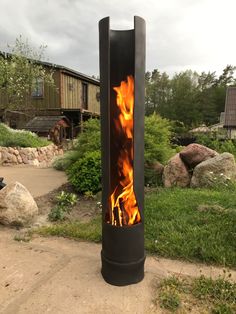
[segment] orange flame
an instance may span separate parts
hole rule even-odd
[[[127,225],[132,225],[141,221],[141,217],[139,211],[133,187],[133,121],[134,99],[134,80],[131,75],[127,77],[127,81],[122,81],[120,86],[112,88],[117,92],[116,102],[120,112],[117,120],[115,120],[115,125],[118,135],[124,136],[124,143],[118,157],[118,166],[119,182],[110,196],[111,210],[111,220],[112,225],[120,226]]]

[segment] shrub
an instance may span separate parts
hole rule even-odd
[[[80,152],[76,150],[72,151],[68,151],[62,156],[57,157],[54,161],[53,163],[53,167],[57,170],[64,171],[69,168],[69,166],[76,162],[79,158]]]
[[[58,157],[53,163],[53,167],[58,170],[64,170],[64,171],[81,158],[83,158],[85,154],[89,152],[100,151],[101,147],[100,132],[100,121],[97,119],[89,119],[89,120],[83,123],[83,132],[79,134],[77,140],[76,145],[75,145],[73,150],[67,152],[62,156]]]
[[[176,152],[171,146],[170,140],[171,138],[171,123],[166,119],[161,118],[158,114],[154,114],[145,118],[145,163],[152,163],[158,160],[160,163],[164,163]]]
[[[210,137],[212,136],[202,134],[197,136],[197,143],[208,147],[220,153],[227,152],[231,153],[232,154],[236,157],[236,144],[235,140],[224,140],[214,139]]]
[[[76,145],[75,144],[75,149],[77,152],[77,158],[85,157],[84,156],[85,154],[89,152],[100,151],[101,149],[100,120],[96,119],[89,119],[89,120],[83,123],[83,132],[78,135],[78,139]]]
[[[153,166],[145,165],[144,172],[145,185],[148,186],[161,186],[162,184],[162,174],[157,172],[154,168]]]
[[[170,157],[177,151],[171,147],[170,139],[172,134],[171,129],[172,127],[170,121],[162,118],[156,114],[145,117],[145,150],[144,154],[145,160],[145,185],[156,186],[162,184],[162,180],[161,175],[156,172],[153,168],[152,165],[157,161],[163,164],[165,164]]]
[[[0,123],[0,146],[9,147],[40,147],[49,145],[49,144],[48,140],[39,137],[34,133],[28,131],[20,130],[15,130],[10,128],[6,125],[2,123]]]
[[[69,151],[63,156],[58,158],[54,163],[54,167],[59,170],[66,170],[69,176],[69,180],[77,190],[82,193],[97,191],[98,189],[98,183],[94,184],[92,182],[97,182],[97,178],[101,178],[101,169],[97,167],[98,162],[93,170],[89,168],[86,170],[81,168],[86,164],[90,168],[90,164],[85,156],[88,153],[100,152],[101,148],[100,131],[100,121],[97,119],[90,119],[83,124],[83,132],[78,135],[77,143],[73,151]],[[172,148],[170,143],[171,133],[171,123],[166,119],[161,118],[158,114],[154,114],[145,118],[145,174],[145,184],[153,185],[157,185],[161,184],[161,176],[159,175],[153,170],[152,165],[155,161],[159,161],[160,163],[164,163],[175,153],[175,149]],[[77,178],[77,174],[72,173],[74,172],[83,173],[84,178]],[[76,164],[75,168],[71,167]],[[100,160],[98,165],[101,165]],[[94,172],[97,168],[97,173]],[[99,184],[99,190],[100,188],[100,182]]]
[[[82,193],[90,192],[94,193],[98,192],[101,188],[101,156],[99,150],[94,152],[90,152],[86,153],[83,157],[78,160],[67,169],[68,180],[73,186],[77,192]]]
[[[76,204],[77,200],[78,200],[76,195],[72,193],[67,193],[63,191],[56,197],[57,203],[57,205],[51,209],[50,214],[49,212],[48,217],[50,221],[54,221],[63,220],[66,214],[71,212],[73,206]]]

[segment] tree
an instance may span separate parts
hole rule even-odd
[[[236,81],[234,74],[236,68],[231,65],[227,65],[222,74],[217,79],[216,72],[202,72],[200,75],[196,72],[189,70],[177,73],[170,79],[165,72],[161,73],[156,68],[154,71],[146,73],[146,100],[145,104],[146,108],[146,114],[149,115],[155,112],[159,114],[164,118],[181,122],[182,123],[189,128],[205,123],[205,124],[210,125],[218,122],[220,114],[224,109],[226,90],[228,86],[236,85]]]
[[[53,71],[47,69],[39,62],[43,60],[46,46],[41,46],[37,49],[32,48],[29,43],[21,37],[17,38],[13,47],[9,47],[9,53],[0,53],[0,107],[3,109],[25,109],[23,110],[29,109],[31,102],[31,94],[37,86],[38,81],[41,80],[46,84],[50,84],[54,85],[53,75]]]
[[[171,81],[171,89],[172,93],[170,101],[170,109],[169,114],[167,118],[174,120],[178,120],[182,122],[188,126],[193,126],[198,124],[201,120],[201,113],[198,109],[196,100],[197,86],[198,74],[190,70],[186,70],[186,71],[178,73],[174,75]]]
[[[170,82],[169,77],[165,72],[161,73],[156,69],[151,72],[153,73],[147,72],[145,77],[146,81],[146,100],[145,102],[146,114],[149,115],[155,112],[157,112],[162,115],[165,116],[165,112],[166,112],[170,96]]]

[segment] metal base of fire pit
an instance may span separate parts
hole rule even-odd
[[[132,226],[120,227],[115,227],[109,224],[104,224],[103,229],[103,245],[101,254],[102,262],[102,268],[101,272],[104,280],[110,284],[118,286],[122,286],[137,283],[143,279],[144,275],[144,264],[145,260],[144,249],[143,224],[141,223]]]
[[[118,286],[123,286],[137,283],[141,281],[144,277],[144,269],[145,257],[140,260],[136,262],[130,263],[118,263],[111,261],[107,259],[103,256],[103,253],[101,253],[102,263],[102,268],[101,272],[104,279],[107,283]]]

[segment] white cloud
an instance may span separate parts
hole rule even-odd
[[[50,61],[71,67],[80,71],[90,74],[98,74],[98,21],[105,16],[111,16],[111,28],[116,29],[129,29],[133,27],[133,15],[140,15],[146,20],[147,30],[147,69],[151,70],[155,68],[168,71],[170,73],[188,68],[199,71],[206,70],[221,70],[228,64],[235,64],[236,43],[233,38],[234,30],[236,6],[235,0],[216,1],[210,0],[173,0],[163,1],[150,0],[146,1],[136,0],[89,0],[85,1],[77,0],[43,0],[39,1],[33,0],[0,0],[1,7],[0,14],[0,49],[4,49],[7,43],[11,43],[20,34],[25,35],[34,46],[47,43]]]

